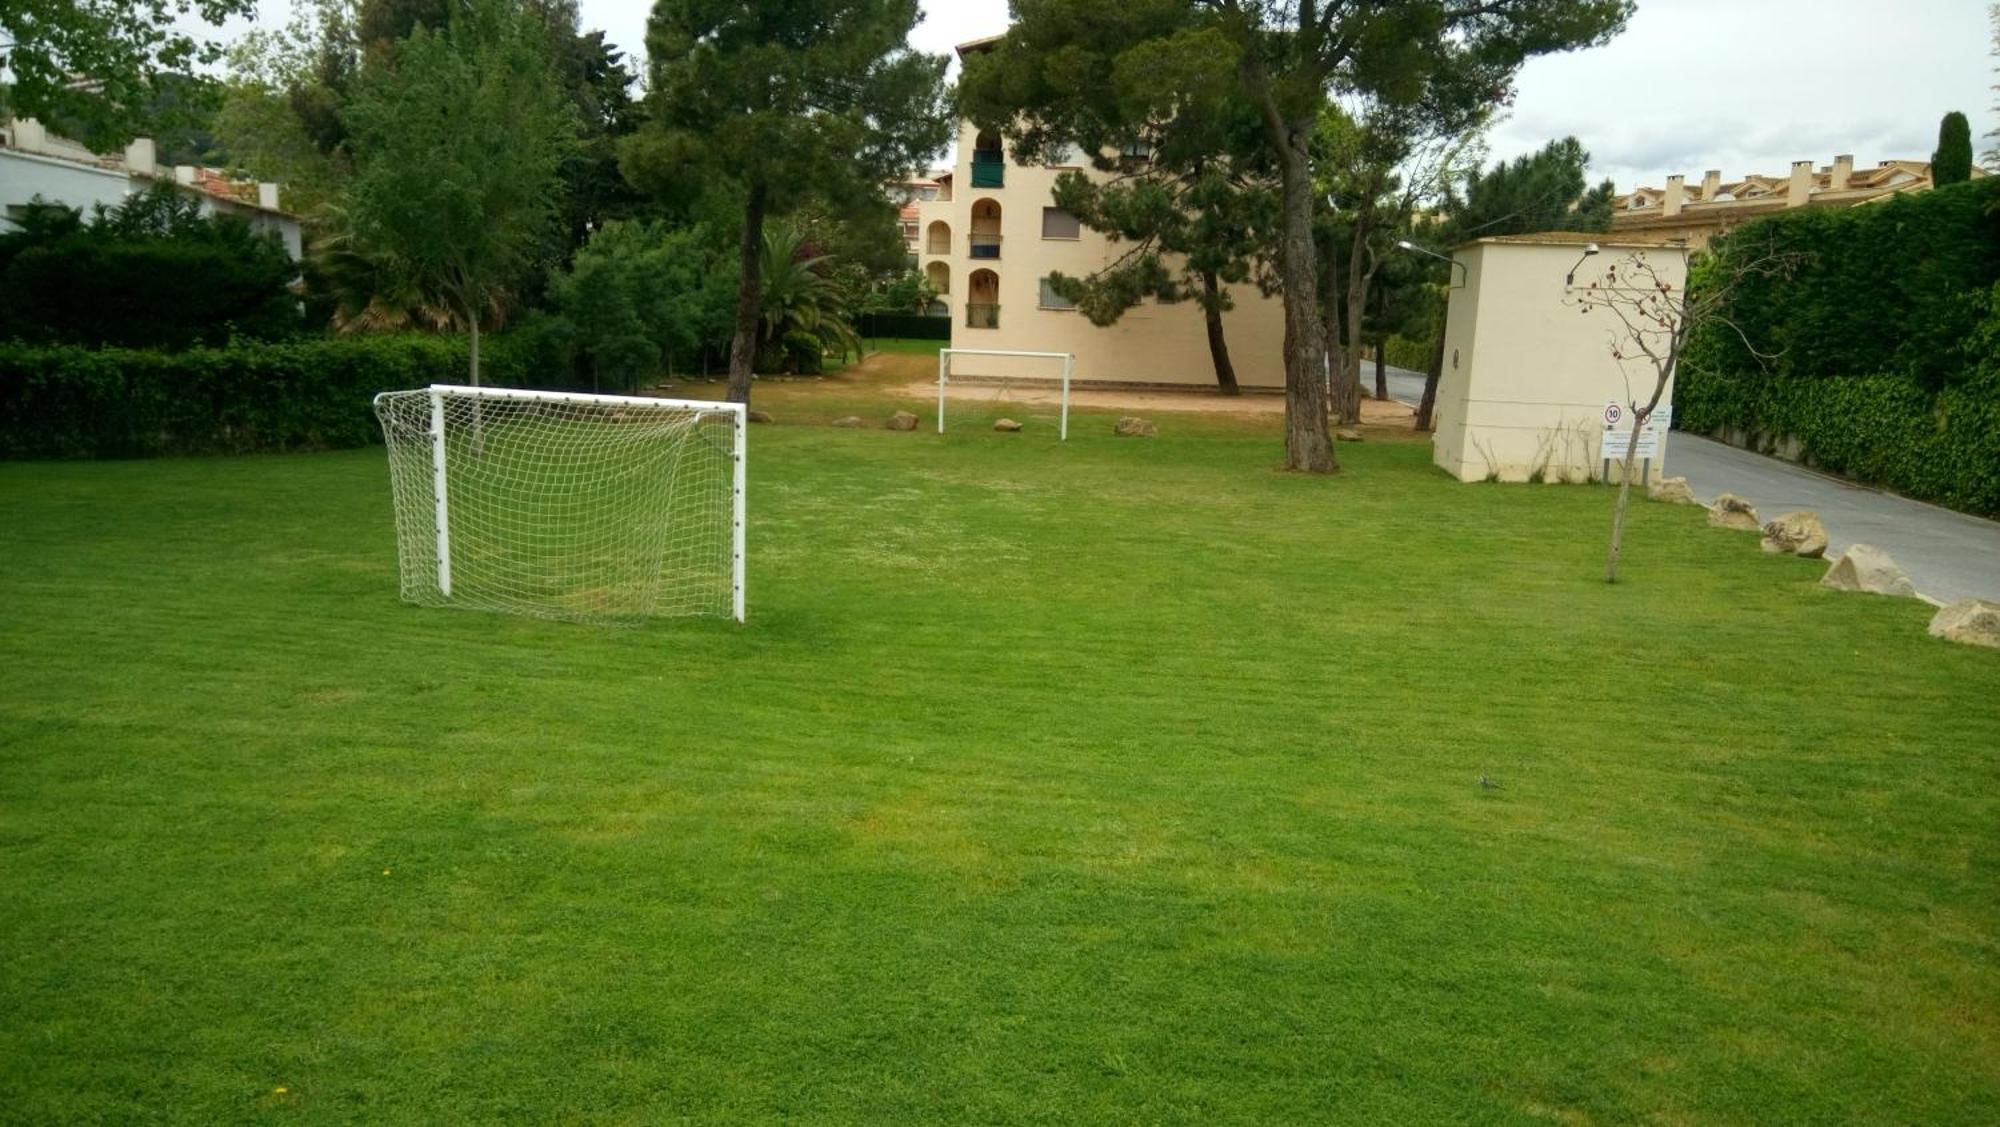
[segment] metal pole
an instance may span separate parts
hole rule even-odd
[[[738,623],[744,622],[746,614],[746,515],[747,437],[747,410],[733,411],[733,436],[734,456],[733,479],[733,618]]]
[[[1073,354],[1065,354],[1064,361],[1059,436],[1059,441],[1066,441],[1070,398],[1070,392],[1073,364]]]
[[[437,585],[442,596],[449,598],[452,592],[452,583],[445,433],[445,411],[442,391],[434,387],[430,391],[430,431],[432,446],[436,567]]]
[[[950,349],[941,349],[939,353],[937,430],[941,436],[945,430],[945,412],[946,386]]]

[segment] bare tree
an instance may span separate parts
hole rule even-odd
[[[1643,250],[1633,250],[1606,266],[1600,278],[1581,286],[1566,286],[1565,304],[1587,315],[1601,311],[1613,322],[1608,329],[1610,353],[1625,380],[1625,399],[1631,414],[1630,440],[1625,451],[1613,516],[1605,575],[1606,583],[1616,583],[1630,487],[1636,466],[1640,437],[1673,379],[1690,338],[1712,323],[1736,332],[1750,354],[1760,362],[1775,358],[1775,354],[1760,352],[1727,314],[1733,294],[1745,280],[1755,277],[1789,277],[1806,258],[1805,254],[1768,249],[1710,259],[1699,283],[1676,286],[1665,278]],[[1629,364],[1652,378],[1652,386],[1641,402]],[[1691,260],[1688,276],[1692,283],[1697,270]]]

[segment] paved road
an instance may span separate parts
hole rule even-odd
[[[1686,476],[1695,495],[1706,503],[1723,491],[1749,498],[1764,519],[1801,508],[1817,512],[1828,529],[1830,559],[1858,541],[1884,549],[1908,572],[1921,594],[1942,603],[1972,596],[2000,601],[2000,523],[1961,514],[1864,487],[1690,434],[1675,431],[1669,443],[1666,473]],[[1391,397],[1414,406],[1422,394],[1423,374],[1391,367],[1388,371]],[[1364,366],[1364,385],[1372,389],[1372,367]]]

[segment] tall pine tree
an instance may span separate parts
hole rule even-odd
[[[727,395],[748,403],[759,335],[762,298],[761,262],[765,221],[816,200],[838,211],[886,207],[883,186],[913,173],[945,148],[949,127],[943,81],[947,59],[910,50],[905,39],[920,17],[916,0],[658,0],[647,37],[651,83],[647,123],[621,146],[621,168],[636,187],[665,199],[727,190],[740,205],[739,257],[741,270]]]

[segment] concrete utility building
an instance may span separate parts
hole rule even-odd
[[[1051,272],[1083,277],[1105,267],[1124,247],[1081,227],[1076,217],[1054,205],[1053,190],[1058,175],[1071,169],[1100,177],[1080,153],[1052,166],[1022,164],[1010,158],[1002,138],[961,121],[955,166],[937,178],[937,198],[917,200],[921,270],[950,308],[952,348],[1074,353],[1076,382],[1201,387],[1215,384],[1202,310],[1194,301],[1164,304],[1148,299],[1108,327],[1095,326],[1046,284]],[[1235,307],[1224,315],[1225,333],[1238,383],[1245,388],[1283,388],[1283,305],[1248,285],[1229,287]],[[954,377],[1038,378],[1060,374],[1050,362],[968,356],[953,360]],[[960,57],[991,47],[992,39],[960,45]],[[1137,146],[1120,159],[1140,163],[1148,156]]]
[[[299,219],[280,209],[278,184],[233,180],[220,170],[190,166],[163,167],[157,163],[155,142],[148,138],[135,139],[119,154],[99,155],[73,141],[51,134],[35,119],[17,118],[0,123],[0,231],[17,230],[14,218],[35,199],[81,210],[87,218],[98,204],[110,209],[155,183],[168,183],[200,200],[203,214],[223,213],[242,217],[254,230],[275,234],[295,261],[303,255]]]
[[[1606,403],[1626,404],[1649,397],[1657,375],[1648,362],[1613,359],[1613,345],[1624,343],[1618,319],[1599,309],[1585,315],[1574,301],[1594,283],[1605,286],[1612,267],[1622,275],[1631,256],[1639,254],[1676,293],[1686,284],[1687,247],[1587,234],[1553,233],[1482,239],[1457,249],[1445,329],[1445,356],[1435,405],[1434,462],[1461,481],[1590,480],[1601,479]],[[1664,469],[1667,439],[1663,433],[1650,471],[1657,477]],[[1661,404],[1672,403],[1671,384]]]

